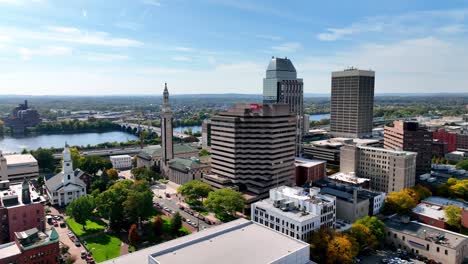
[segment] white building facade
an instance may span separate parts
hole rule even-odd
[[[110,156],[110,160],[112,164],[114,169],[120,169],[118,170],[124,169],[128,169],[132,167],[132,157],[128,155],[117,155],[113,156]]]
[[[334,228],[336,220],[336,198],[332,196],[319,194],[320,188],[311,188],[308,193],[304,192],[302,188],[281,186],[270,190],[270,198],[251,204],[252,221],[262,224],[272,229],[300,240],[307,241],[312,232],[323,226]]]
[[[49,200],[52,205],[64,206],[69,204],[70,202],[79,197],[86,195],[86,185],[78,176],[82,173],[79,169],[73,170],[73,165],[69,148],[66,146],[63,152],[62,171],[50,178],[45,180],[45,184],[46,192],[48,196]]]

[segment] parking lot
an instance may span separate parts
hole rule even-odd
[[[424,262],[415,259],[407,258],[403,257],[400,253],[394,251],[388,250],[377,250],[374,254],[367,256],[359,256],[360,262],[358,263],[369,264],[381,263],[396,264],[424,264]]]
[[[50,207],[51,211],[50,215],[53,217],[52,224],[47,223],[46,228],[56,227],[55,228],[59,236],[59,239],[62,245],[66,245],[69,248],[68,253],[73,256],[76,261],[73,263],[80,264],[87,264],[86,260],[81,257],[81,252],[86,250],[80,243],[79,246],[75,245],[74,239],[72,239],[70,233],[72,232],[68,228],[66,224],[60,224],[65,222],[64,221],[63,215],[53,208]],[[57,223],[55,227],[53,221]]]

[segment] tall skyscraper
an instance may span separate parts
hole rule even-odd
[[[162,154],[161,171],[166,177],[168,173],[168,161],[174,159],[173,142],[173,125],[172,127],[173,115],[169,101],[169,93],[167,88],[167,84],[166,82],[163,94],[163,103],[161,111],[161,140]]]
[[[332,134],[336,137],[341,137],[358,138],[372,135],[373,121],[374,89],[375,75],[375,71],[365,71],[352,68],[345,70],[332,73],[331,96],[331,125],[330,129]]]
[[[384,148],[388,149],[410,151],[417,153],[416,166],[416,175],[420,175],[431,172],[432,146],[432,132],[428,131],[425,127],[420,126],[418,122],[414,121],[395,121],[393,127],[385,126],[384,131]]]
[[[266,77],[263,81],[263,104],[270,104],[283,103],[289,105],[289,111],[296,116],[296,147],[295,152],[296,156],[299,156],[301,152],[304,126],[303,121],[304,116],[303,105],[303,83],[302,79],[298,79],[296,69],[290,60],[286,58],[277,58],[273,57],[268,66],[266,73]]]
[[[295,151],[294,147],[295,137],[295,117],[289,110],[288,105],[284,104],[261,105],[255,104],[239,104],[234,107],[211,118],[211,171],[214,175],[205,175],[203,180],[218,188],[223,188],[229,186],[237,186],[239,190],[252,195],[252,201],[268,197],[268,190],[277,186],[293,183]]]

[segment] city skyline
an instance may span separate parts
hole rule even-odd
[[[464,62],[468,57],[468,52],[463,48],[468,44],[467,31],[468,5],[462,1],[441,2],[435,1],[395,1],[376,4],[371,1],[316,3],[301,1],[292,3],[207,0],[198,2],[153,0],[122,2],[118,5],[88,1],[63,3],[49,0],[0,0],[0,50],[2,94],[55,95],[91,95],[158,94],[162,83],[169,82],[173,94],[208,94],[221,93],[261,94],[262,78],[271,56],[291,58],[304,82],[304,93],[330,94],[330,72],[353,66],[366,70],[370,68],[377,72],[376,93],[463,92],[468,78],[461,73],[468,71]],[[353,6],[360,6],[359,10],[349,11]]]

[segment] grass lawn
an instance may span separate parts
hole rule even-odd
[[[76,222],[73,218],[70,217],[65,220],[66,221],[68,225],[76,235],[80,237],[82,236],[91,234],[103,231],[106,227],[106,225],[104,222],[96,220],[87,220],[85,228],[85,230],[83,230],[82,225]]]
[[[98,236],[89,238],[85,240],[87,248],[91,251],[94,258],[96,262],[100,262],[120,256],[120,252],[121,242],[120,238],[106,234],[103,234]]]

